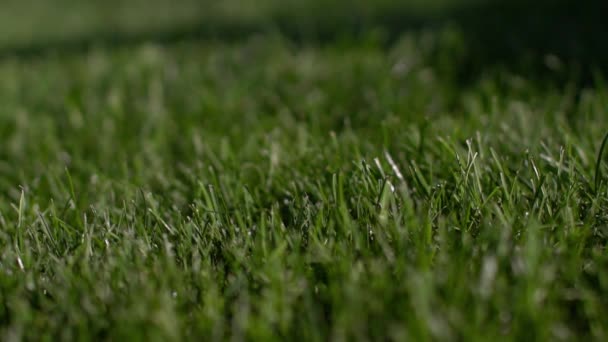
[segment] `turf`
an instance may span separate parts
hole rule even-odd
[[[191,37],[158,43],[150,40],[23,56],[7,53],[0,61],[0,331],[3,340],[414,340],[607,340],[608,305],[608,172],[599,151],[606,132],[607,88],[600,71],[587,83],[576,64],[548,54],[530,55],[541,67],[526,74],[519,64],[489,64],[473,69],[468,58],[474,53],[462,28],[451,24],[407,31],[390,41],[371,28],[353,38],[347,34],[323,42],[295,40],[279,28],[226,41]]]

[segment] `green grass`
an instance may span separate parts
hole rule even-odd
[[[599,149],[607,130],[608,89],[599,72],[591,85],[578,81],[571,65],[552,56],[534,56],[550,66],[541,72],[566,82],[539,79],[501,65],[489,65],[463,83],[460,75],[471,52],[461,29],[450,26],[404,33],[389,46],[372,31],[357,40],[346,39],[320,44],[299,44],[276,32],[253,35],[229,43],[218,40],[187,40],[161,44],[144,42],[30,56],[4,56],[0,62],[0,333],[3,340],[176,340],[518,340],[604,340],[608,338],[608,196],[608,174]]]

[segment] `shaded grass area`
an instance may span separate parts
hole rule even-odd
[[[398,34],[388,46],[375,33],[358,40],[336,38],[321,44],[298,44],[283,30],[245,36],[233,41],[173,39],[161,43],[146,39],[22,58],[18,55],[0,60],[0,329],[3,339],[98,339],[173,340],[177,339],[342,340],[391,339],[538,340],[606,339],[608,185],[605,164],[596,161],[608,105],[607,89],[600,73],[593,84],[581,85],[574,65],[539,70],[549,81],[498,66],[485,68],[463,86],[460,72],[470,67],[466,28],[451,26]]]

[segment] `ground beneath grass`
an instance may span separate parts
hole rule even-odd
[[[557,54],[532,52],[523,60],[510,63],[481,58],[476,66],[470,62],[476,51],[465,28],[455,22],[404,31],[389,38],[381,28],[309,40],[282,30],[280,26],[228,39],[181,36],[159,42],[147,37],[126,42],[77,45],[7,47],[0,60],[0,331],[3,340],[225,340],[604,340],[608,338],[608,196],[608,171],[597,155],[607,129],[608,94],[602,71]]]

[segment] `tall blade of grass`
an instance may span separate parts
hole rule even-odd
[[[596,164],[595,177],[595,187],[594,192],[597,194],[601,179],[601,162],[604,151],[608,143],[608,133],[607,133],[602,142],[598,155]]]

